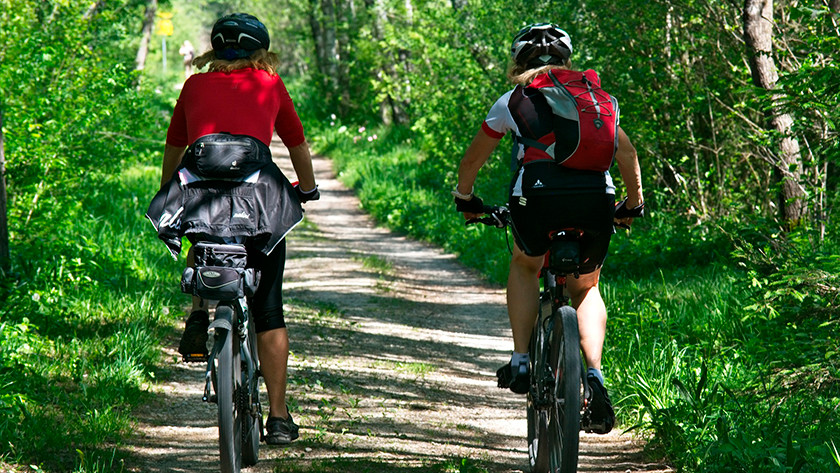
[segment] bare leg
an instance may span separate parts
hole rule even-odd
[[[527,353],[531,334],[537,315],[539,307],[539,273],[544,261],[544,256],[531,257],[525,254],[518,246],[514,245],[507,286],[507,305],[514,343],[514,351],[520,353]]]
[[[191,313],[197,310],[204,310],[206,313],[208,309],[206,301],[197,296],[192,296],[192,306]],[[191,247],[187,254],[186,263],[186,267],[195,267],[194,247]]]
[[[577,312],[580,333],[581,345],[588,368],[601,369],[602,354],[606,331],[607,314],[605,305],[601,297],[598,285],[600,269],[591,273],[582,275],[577,279],[571,277],[567,278],[567,289]]]
[[[264,376],[269,402],[269,417],[288,418],[288,412],[285,400],[287,383],[287,368],[289,352],[289,342],[287,328],[278,328],[257,334],[257,343],[262,375]]]

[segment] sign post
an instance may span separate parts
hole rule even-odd
[[[174,30],[174,26],[172,21],[173,13],[169,12],[158,12],[157,15],[159,19],[156,33],[162,37],[162,66],[163,74],[165,77],[167,70],[167,45],[166,38],[173,35]]]

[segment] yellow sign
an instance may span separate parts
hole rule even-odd
[[[174,15],[170,12],[158,12],[159,21],[157,23],[157,29],[156,34],[163,36],[172,36],[174,30],[174,26],[171,19]]]

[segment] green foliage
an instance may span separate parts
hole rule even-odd
[[[144,1],[96,2],[75,1],[0,0],[0,105],[3,109],[13,266],[0,280],[0,443],[13,459],[60,470],[101,471],[116,468],[113,449],[129,423],[128,406],[142,397],[175,290],[170,278],[176,267],[140,219],[158,171],[142,164],[160,144],[174,93],[169,81],[181,74],[175,46],[185,39],[202,45],[210,23],[221,14],[244,9],[263,17],[284,60],[284,75],[315,146],[334,158],[343,180],[357,191],[366,209],[392,228],[441,245],[500,284],[506,278],[508,254],[502,231],[464,226],[449,196],[458,162],[492,102],[510,86],[504,78],[511,35],[527,22],[556,21],[571,33],[575,47],[574,66],[599,70],[605,88],[622,103],[622,125],[640,151],[650,218],[636,223],[633,233],[615,235],[601,285],[611,318],[604,362],[624,419],[639,430],[655,434],[651,445],[685,471],[830,471],[839,465],[837,411],[840,402],[839,305],[840,244],[831,224],[837,217],[839,84],[837,15],[820,6],[778,4],[774,58],[780,72],[777,90],[756,91],[744,55],[740,5],[712,0],[670,1],[412,1],[354,2],[243,1],[161,2],[176,13],[176,34],[170,41],[168,76],[159,69],[163,51],[155,37],[145,77],[132,70]],[[794,116],[794,131],[802,148],[801,183],[812,217],[791,231],[773,220],[779,181],[771,165],[780,135],[766,132],[769,111],[779,108]],[[476,189],[487,203],[504,203],[509,176],[506,140],[479,176]],[[481,467],[464,458],[430,466],[445,471],[481,471]],[[330,52],[316,30],[333,34],[335,55]]]
[[[159,356],[158,343],[171,324],[168,313],[175,292],[169,283],[176,269],[173,261],[148,229],[143,214],[147,200],[136,197],[148,194],[158,169],[134,166],[116,180],[98,174],[99,182],[88,186],[93,201],[77,196],[91,213],[79,215],[76,225],[52,229],[52,240],[34,239],[32,243],[16,241],[14,248],[13,276],[4,278],[0,356],[0,400],[0,440],[15,458],[30,462],[44,463],[44,467],[64,469],[78,459],[68,442],[98,458],[101,446],[118,441],[130,429],[130,407],[145,398],[146,384],[154,375],[153,370]]]
[[[9,216],[13,238],[37,237],[47,233],[50,227],[81,211],[79,199],[68,198],[88,186],[96,171],[115,173],[139,151],[159,145],[159,141],[136,135],[137,131],[160,126],[152,121],[159,117],[149,113],[141,92],[137,91],[135,74],[126,66],[130,59],[118,54],[112,42],[124,40],[127,26],[115,11],[105,9],[92,17],[84,15],[90,3],[23,1],[3,9],[0,39],[7,45],[1,53],[0,89],[4,90],[0,103],[4,110],[7,179],[9,188]]]
[[[143,216],[159,168],[143,163],[162,142],[164,98],[138,85],[138,75],[132,69],[134,57],[133,43],[140,17],[125,13],[142,13],[142,2],[23,1],[0,1],[0,38],[6,45],[0,55],[0,105],[3,109],[9,223],[12,258],[10,270],[0,276],[0,440],[6,460],[33,465],[41,471],[70,471],[75,463],[83,471],[111,471],[120,454],[111,447],[130,431],[132,406],[143,400],[159,356],[158,343],[171,322],[166,316],[174,290],[156,283],[175,267],[164,248],[154,239]]]

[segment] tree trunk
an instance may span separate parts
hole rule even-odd
[[[399,105],[393,93],[395,86],[391,85],[379,105],[380,111],[380,118],[385,125],[390,125],[404,117],[404,113],[399,109]],[[384,39],[388,17],[387,6],[385,0],[375,0],[369,4],[369,8],[373,8],[372,16],[374,21],[373,26],[373,35],[376,40],[380,41]],[[386,55],[381,70],[377,72],[377,76],[380,80],[393,84],[398,81],[395,64],[397,59],[390,60],[390,51],[382,51],[382,55]]]
[[[84,19],[89,20],[93,18],[104,3],[104,0],[98,0],[90,5],[84,16]]]
[[[338,91],[339,63],[339,49],[334,0],[310,0],[310,28],[315,46],[318,70],[325,80],[325,86],[328,97],[334,97]]]
[[[139,71],[144,69],[147,56],[148,56],[149,46],[151,39],[154,22],[158,4],[158,0],[148,0],[145,11],[143,23],[140,43],[136,57],[135,64],[135,69]]]
[[[335,5],[334,0],[321,0],[321,8],[325,19],[323,31],[324,37],[325,72],[330,78],[333,85],[338,77],[339,51]]]
[[[10,258],[9,238],[7,214],[7,197],[5,176],[6,174],[5,166],[4,143],[4,135],[2,130],[3,120],[3,111],[2,104],[0,104],[0,265],[4,270],[8,269]]]
[[[806,214],[806,205],[804,193],[800,183],[800,178],[803,167],[799,144],[791,135],[793,120],[790,114],[782,113],[776,102],[781,96],[773,94],[772,99],[774,103],[769,109],[768,129],[779,133],[782,137],[777,150],[778,157],[772,160],[775,164],[774,174],[781,183],[781,189],[778,199],[780,216],[790,225],[797,225]],[[753,83],[766,90],[774,90],[778,78],[775,62],[772,55],[773,43],[773,0],[745,0],[743,16],[744,32],[744,39],[746,43]]]

